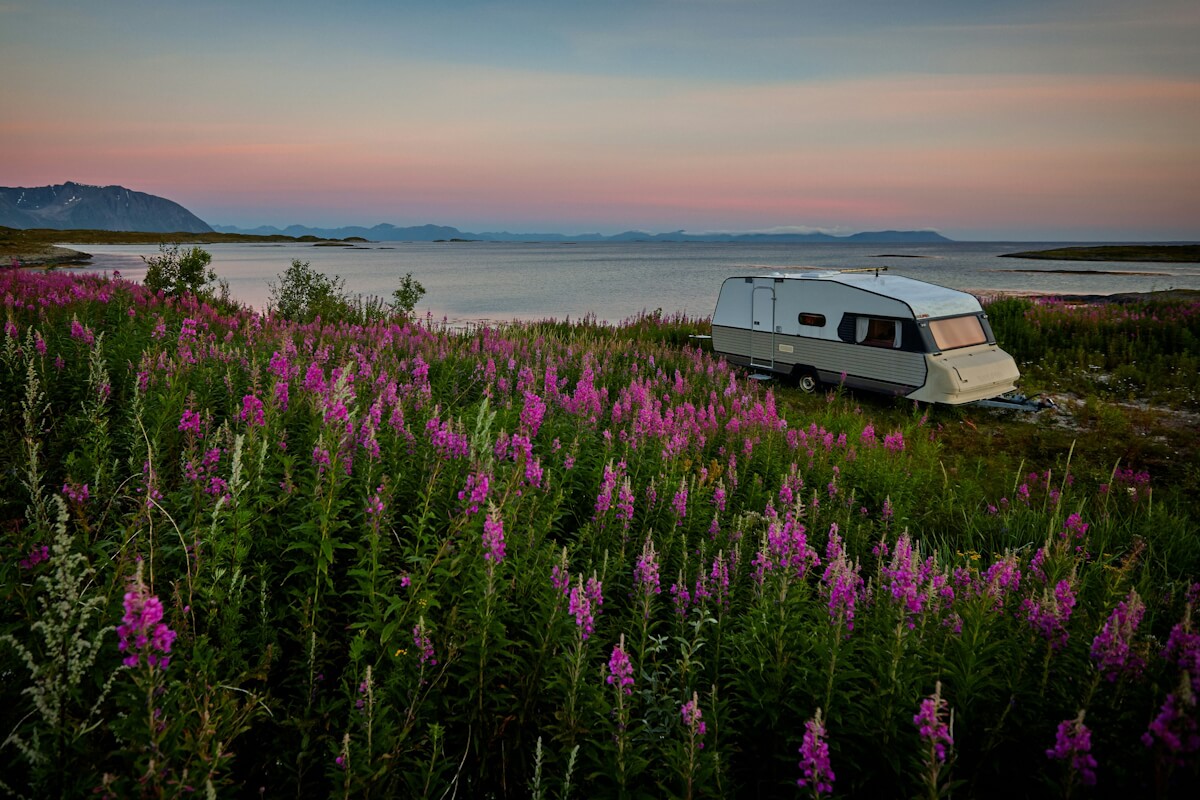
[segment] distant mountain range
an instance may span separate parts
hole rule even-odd
[[[402,227],[388,224],[323,228],[294,225],[283,228],[265,226],[249,229],[225,225],[211,226],[174,201],[118,186],[95,186],[68,182],[58,185],[38,187],[0,187],[0,226],[19,229],[40,228],[63,230],[94,230],[166,233],[182,232],[201,233],[213,232],[258,235],[313,236],[326,239],[360,238],[377,241],[420,241],[474,240],[508,242],[625,242],[836,243],[935,243],[952,241],[933,231],[878,231],[839,236],[823,233],[688,233],[682,230],[665,233],[631,231],[610,235],[596,233],[566,234],[551,233],[465,232],[453,226],[429,225]]]
[[[452,226],[428,225],[401,227],[389,224],[380,224],[372,227],[352,226],[333,228],[321,228],[293,225],[281,229],[273,226],[262,226],[250,229],[224,225],[213,225],[216,232],[258,235],[315,236],[329,239],[362,238],[375,241],[415,241],[424,242],[458,240],[470,240],[512,242],[662,242],[805,243],[839,242],[852,243],[935,243],[952,241],[933,231],[887,231],[865,232],[842,236],[820,233],[688,233],[682,230],[668,233],[652,233],[641,231],[631,231],[610,235],[596,233],[566,234],[551,233],[465,232]]]
[[[95,229],[113,231],[212,233],[210,226],[182,206],[167,199],[117,186],[96,186],[67,182],[57,185],[38,187],[0,187],[0,225],[18,229],[43,228],[63,230]]]

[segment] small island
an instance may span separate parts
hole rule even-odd
[[[284,235],[261,235],[209,232],[200,233],[183,231],[171,233],[84,229],[68,230],[42,228],[38,229],[19,229],[0,226],[0,266],[50,267],[86,265],[91,258],[91,254],[66,248],[55,243],[68,242],[76,244],[149,244],[172,243],[202,244],[233,243],[268,244],[315,243],[320,245],[353,247],[352,241],[361,241],[357,236],[346,240],[331,240],[311,235],[296,237]]]
[[[1051,260],[1126,262],[1187,263],[1200,263],[1200,245],[1194,244],[1182,245],[1113,245],[1057,248],[1053,249],[1003,254],[999,257]]]

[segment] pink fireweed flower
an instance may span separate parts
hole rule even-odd
[[[479,509],[481,504],[488,499],[490,488],[490,475],[485,472],[480,472],[469,475],[464,489],[458,492],[457,498],[467,504],[465,510],[466,514],[475,514]]]
[[[323,474],[326,469],[331,466],[331,453],[326,449],[319,446],[314,447],[312,458],[313,465],[318,467],[318,474]]]
[[[275,403],[281,410],[286,411],[289,406],[289,385],[287,381],[281,380],[274,383],[274,395]]]
[[[49,560],[50,556],[49,548],[46,544],[34,547],[26,558],[20,560],[19,565],[23,570],[31,570],[39,564]]]
[[[712,502],[720,512],[725,512],[727,497],[723,479],[718,479],[717,483],[713,491]]]
[[[613,492],[617,486],[619,471],[613,468],[613,463],[611,459],[604,468],[601,486],[595,502],[593,519],[601,518],[612,506]]]
[[[999,610],[1004,604],[1005,600],[1009,594],[1016,592],[1020,585],[1021,573],[1019,566],[1019,560],[1015,554],[1009,552],[1001,559],[993,563],[984,574],[981,583],[977,588],[977,593],[980,597],[985,596],[993,600],[993,610]]]
[[[94,344],[94,334],[91,329],[84,326],[79,322],[77,318],[73,318],[70,329],[70,335],[74,338],[78,339],[89,345]],[[11,335],[16,335],[14,331]]]
[[[873,447],[877,444],[877,441],[874,427],[872,424],[868,424],[863,430],[860,437],[860,441],[863,446],[868,448]]]
[[[1145,606],[1136,590],[1131,590],[1126,599],[1118,603],[1094,639],[1090,651],[1092,660],[1097,669],[1108,681],[1113,682],[1123,673],[1137,674],[1143,665],[1143,661],[1131,648],[1133,638],[1145,612]]]
[[[679,488],[675,494],[673,499],[672,506],[676,516],[676,525],[682,525],[687,512],[688,490],[686,479],[681,478]]]
[[[494,506],[490,506],[488,514],[484,522],[483,534],[484,560],[492,564],[498,564],[504,559],[505,551],[505,544],[503,523],[498,510]]]
[[[864,583],[859,573],[859,564],[848,559],[842,540],[837,531],[837,525],[832,524],[826,551],[826,568],[821,580],[822,586],[822,593],[827,599],[828,609],[831,623],[835,625],[845,625],[847,632],[853,631],[855,612],[858,595]]]
[[[417,648],[420,665],[423,667],[427,666],[436,666],[438,662],[435,655],[435,651],[426,626],[423,616],[419,618],[418,623],[412,630],[414,646]]]
[[[376,516],[382,514],[384,510],[384,505],[380,496],[384,489],[381,484],[376,490],[368,499],[365,509],[365,513],[370,517]]]
[[[469,452],[469,441],[465,435],[457,430],[455,425],[450,421],[443,422],[435,416],[426,423],[426,430],[431,443],[439,454],[444,460],[452,460],[458,458],[465,458]]]
[[[1200,694],[1200,633],[1194,630],[1192,616],[1200,590],[1200,584],[1193,584],[1188,591],[1183,619],[1173,626],[1162,654],[1163,658],[1175,665],[1190,676],[1192,694]]]
[[[150,668],[166,669],[169,664],[172,645],[177,634],[161,621],[163,617],[163,607],[157,596],[150,594],[142,581],[140,567],[130,582],[130,586],[124,597],[124,614],[121,625],[116,627],[119,638],[118,649],[125,654],[123,664],[127,667],[136,667],[144,660]]]
[[[1065,627],[1071,616],[1076,600],[1073,588],[1069,580],[1064,579],[1055,586],[1052,593],[1048,586],[1043,592],[1042,599],[1028,598],[1022,603],[1022,608],[1030,625],[1047,640],[1053,650],[1062,649],[1068,638],[1068,633]]]
[[[1047,584],[1048,578],[1044,569],[1047,550],[1043,545],[1034,555],[1031,559],[1029,565],[1029,574],[1038,580],[1041,584]]]
[[[318,363],[314,361],[309,366],[306,371],[303,386],[306,391],[318,395],[324,395],[328,388],[325,373],[323,369]]]
[[[777,517],[769,523],[766,538],[766,551],[762,553],[761,566],[765,571],[777,568],[791,571],[798,578],[804,577],[809,568],[819,566],[820,560],[815,550],[808,544],[806,528],[796,518],[793,512],[789,511],[781,522]],[[773,513],[773,509],[768,509],[768,514]]]
[[[79,484],[69,481],[62,486],[62,493],[71,501],[76,504],[82,504],[89,499],[89,488],[87,483]]]
[[[712,564],[708,577],[707,587],[718,603],[725,608],[729,608],[729,590],[730,582],[729,567],[723,551],[719,551]],[[702,575],[697,579],[696,593],[700,594],[703,576]]]
[[[202,420],[201,415],[197,412],[189,409],[185,409],[182,414],[180,422],[178,426],[178,431],[189,432],[198,435],[201,433],[201,428]]]
[[[1141,740],[1146,747],[1153,747],[1156,740],[1163,746],[1172,762],[1178,765],[1184,765],[1186,755],[1200,750],[1200,733],[1198,729],[1197,700],[1186,679],[1182,679],[1178,693],[1168,693],[1158,715],[1150,724],[1147,731],[1142,735]]]
[[[1072,772],[1076,773],[1084,785],[1091,786],[1096,784],[1095,770],[1097,765],[1096,759],[1091,755],[1091,733],[1088,727],[1083,723],[1084,711],[1081,710],[1078,716],[1072,720],[1063,720],[1057,727],[1055,745],[1045,751],[1047,757],[1053,760],[1065,761]]]
[[[585,588],[582,576],[579,576],[576,586],[571,589],[569,601],[568,612],[574,616],[582,640],[587,640],[594,631],[595,621],[591,593]],[[595,581],[595,576],[588,582]]]
[[[883,444],[884,448],[890,452],[897,453],[903,452],[905,448],[905,443],[902,432],[896,431],[885,436]]]
[[[265,420],[264,409],[262,401],[255,396],[251,394],[243,396],[243,406],[242,410],[239,414],[239,419],[245,422],[252,427],[261,427],[265,426]]]
[[[628,475],[624,476],[619,490],[616,511],[617,518],[622,521],[624,527],[627,529],[632,521],[634,512],[634,496]]]
[[[520,415],[520,423],[521,429],[531,440],[536,436],[542,424],[547,408],[545,403],[540,396],[527,390],[524,394],[524,406]]]
[[[648,536],[645,542],[642,553],[637,562],[634,571],[635,585],[647,599],[650,594],[660,594],[661,590],[658,559],[652,539]]]
[[[831,768],[828,743],[825,739],[826,731],[822,720],[821,711],[818,707],[815,717],[806,722],[802,744],[799,750],[802,757],[799,765],[803,772],[803,777],[796,782],[801,787],[811,787],[814,797],[818,798],[823,794],[832,793],[835,775]]]
[[[1089,527],[1087,523],[1083,522],[1080,514],[1076,513],[1071,513],[1064,522],[1062,531],[1059,536],[1064,539],[1069,539],[1082,540],[1085,536]]]
[[[624,635],[622,634],[618,645],[614,646],[608,665],[608,675],[605,682],[627,696],[631,695],[634,682],[633,674],[634,670],[631,662],[624,648]]]
[[[289,376],[289,361],[287,356],[281,354],[275,350],[269,360],[268,372],[278,378],[286,380]]]
[[[694,741],[706,735],[707,729],[706,724],[702,718],[702,712],[698,702],[698,695],[694,691],[692,699],[682,705],[680,710],[682,722],[688,730],[690,738]],[[698,742],[699,750],[704,748],[703,742]]]
[[[925,740],[930,749],[931,755],[939,762],[946,762],[946,746],[953,746],[953,713],[949,714],[949,725],[946,721],[947,702],[941,695],[941,685],[939,680],[935,685],[934,694],[922,700],[919,711],[913,718],[913,722],[917,727],[921,738]]]
[[[909,534],[906,530],[896,542],[890,562],[886,565],[881,566],[881,588],[890,595],[894,604],[903,607],[906,613],[906,623],[910,630],[914,628],[916,620],[927,610],[931,599],[944,584],[934,573],[935,564],[932,557],[922,563]]]
[[[568,561],[566,548],[563,546],[559,562],[552,567],[551,576],[551,582],[554,588],[564,595],[568,594],[570,587],[570,575],[568,569]]]
[[[598,614],[603,604],[602,586],[594,571],[592,577],[588,579],[585,589],[585,592],[594,612]]]
[[[669,589],[676,612],[682,617],[686,617],[688,611],[692,604],[693,600],[691,593],[688,591],[682,570],[679,574],[677,582],[672,584]]]

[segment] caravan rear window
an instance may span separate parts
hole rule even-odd
[[[929,321],[928,327],[938,348],[942,350],[947,350],[987,343],[987,337],[977,316],[965,316]]]

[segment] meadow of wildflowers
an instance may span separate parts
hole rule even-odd
[[[1194,409],[1200,407],[1200,302],[1194,299],[1138,300],[1127,302],[1082,305],[1047,296],[1043,298],[1001,298],[985,305],[997,337],[1016,359],[1023,373],[1043,390],[1072,390],[1118,399],[1151,400]]]
[[[1102,465],[1067,456],[1004,474],[968,469],[943,444],[937,415],[864,409],[837,393],[814,399],[760,385],[686,342],[707,323],[648,314],[615,327],[551,322],[455,330],[401,319],[369,326],[294,324],[98,276],[0,272],[5,321],[0,346],[0,414],[11,444],[0,452],[0,669],[4,670],[0,793],[20,797],[339,796],[936,796],[950,789],[972,796],[1035,797],[1094,791],[1123,796],[1187,796],[1200,779],[1197,694],[1200,689],[1200,541],[1179,487],[1160,486],[1136,464]]]

